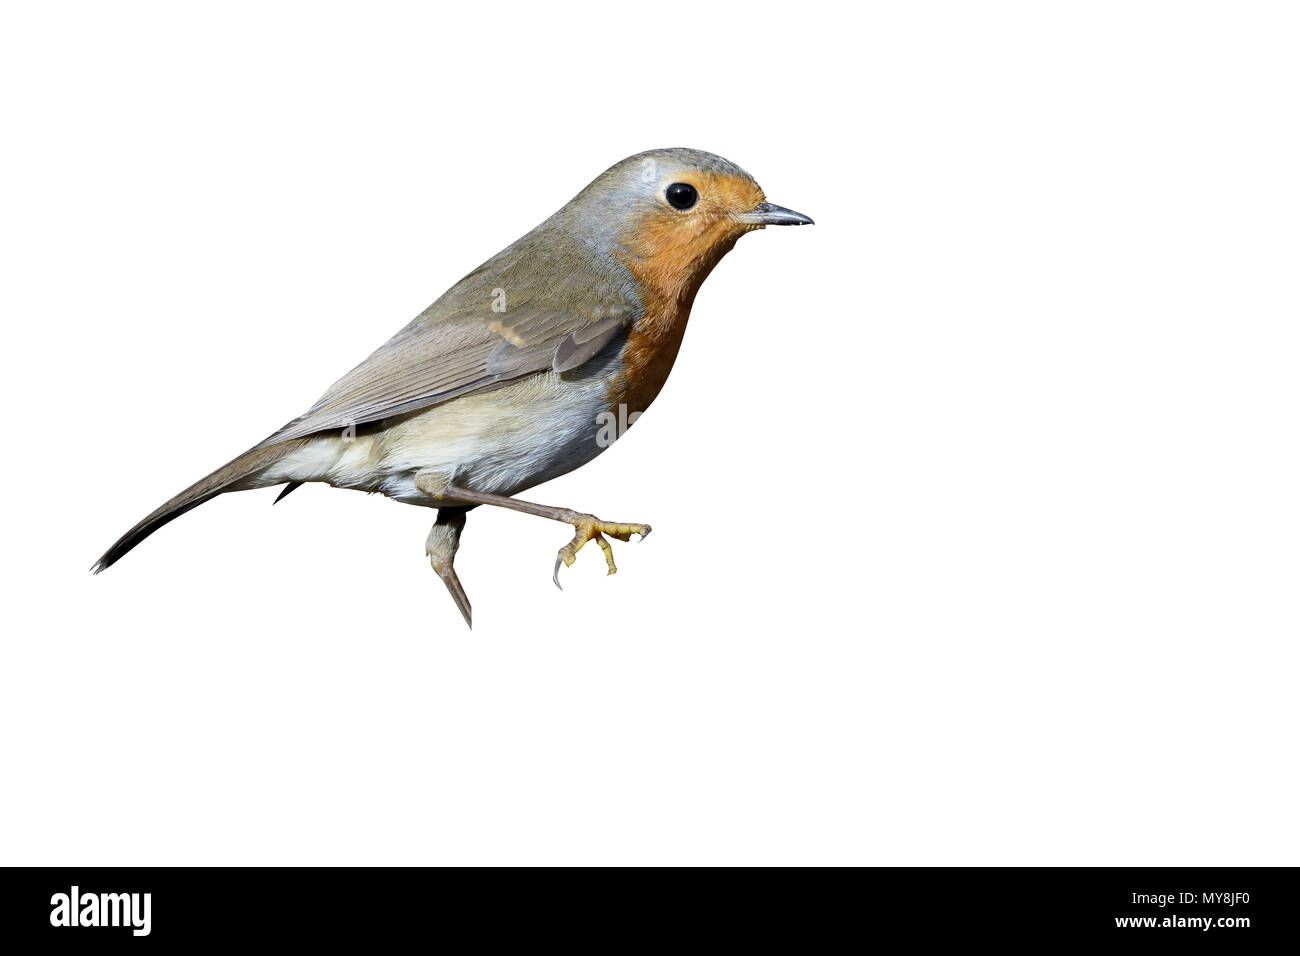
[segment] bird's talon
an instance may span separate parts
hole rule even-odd
[[[561,564],[571,566],[576,559],[577,554],[588,541],[594,540],[603,551],[607,565],[607,576],[618,573],[612,547],[606,536],[625,542],[630,541],[633,533],[643,540],[651,529],[648,525],[605,522],[591,515],[574,515],[573,525],[576,533],[573,540],[559,550],[552,580],[560,587],[558,575]]]

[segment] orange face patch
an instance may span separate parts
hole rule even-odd
[[[677,210],[664,203],[655,206],[634,221],[621,238],[626,254],[624,262],[643,284],[663,295],[676,298],[693,294],[718,259],[730,249],[738,238],[755,227],[736,218],[751,210],[766,197],[753,179],[737,175],[683,170],[677,177],[667,176],[667,180],[685,182],[696,188],[700,199],[689,210]]]

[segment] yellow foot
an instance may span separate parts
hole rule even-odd
[[[571,566],[576,559],[577,554],[588,541],[595,540],[604,552],[609,574],[617,573],[612,547],[604,535],[627,542],[634,533],[644,540],[652,530],[648,524],[622,524],[603,521],[590,514],[571,513],[569,520],[575,528],[576,533],[571,541],[559,550],[553,573],[553,582],[562,590],[558,577],[561,566]]]

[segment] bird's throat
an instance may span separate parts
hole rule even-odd
[[[628,414],[644,412],[657,396],[665,383],[680,348],[693,302],[700,286],[722,256],[734,246],[738,235],[717,242],[706,257],[693,263],[666,263],[653,258],[628,258],[624,263],[637,278],[643,291],[643,313],[629,331],[621,369],[610,387],[610,407],[613,412],[624,406]]]

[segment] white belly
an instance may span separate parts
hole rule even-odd
[[[415,474],[432,471],[451,484],[486,493],[511,495],[579,467],[601,452],[610,432],[603,417],[608,410],[608,381],[605,375],[566,379],[550,371],[492,391],[459,399],[385,423],[379,430],[359,425],[357,434],[331,433],[313,437],[299,450],[272,465],[245,484],[246,488],[295,481],[323,481],[336,486],[381,493],[414,504],[430,505],[428,497],[414,488]]]

